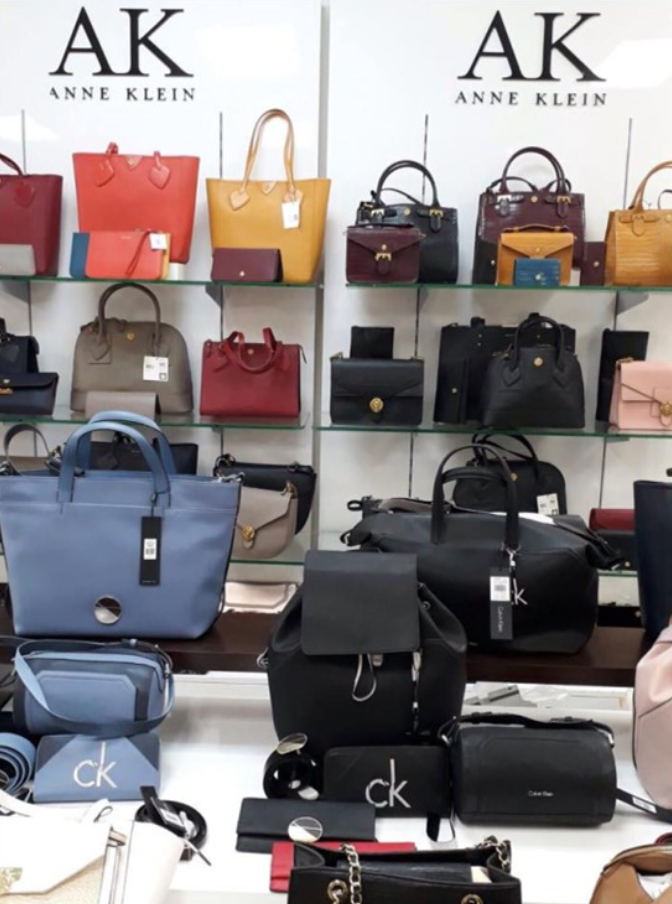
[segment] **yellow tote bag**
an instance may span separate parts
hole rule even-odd
[[[212,248],[276,248],[280,250],[283,270],[283,282],[307,283],[312,280],[321,258],[330,185],[330,179],[294,180],[294,132],[291,118],[281,109],[272,109],[265,112],[255,124],[249,146],[243,181],[206,179]],[[254,181],[251,177],[265,124],[275,118],[282,118],[287,124],[287,135],[284,147],[285,182]]]

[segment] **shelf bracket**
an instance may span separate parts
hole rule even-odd
[[[223,287],[213,283],[211,283],[205,286],[205,293],[222,309],[223,305],[224,292]]]
[[[645,291],[640,291],[625,289],[621,289],[616,292],[616,314],[617,318],[621,314],[633,309],[646,302],[649,298],[649,293]]]
[[[28,280],[0,280],[0,287],[2,291],[28,304],[30,297],[30,284]]]

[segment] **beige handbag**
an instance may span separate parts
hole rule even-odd
[[[650,904],[655,900],[659,904],[672,904],[672,888],[668,888],[660,894],[657,878],[672,873],[672,846],[668,844],[653,844],[623,851],[604,868],[591,898],[591,904]]]
[[[296,180],[294,176],[294,133],[291,119],[283,110],[273,109],[264,112],[255,125],[250,142],[243,180],[206,179],[212,248],[249,248],[280,249],[284,282],[307,283],[313,278],[321,257],[330,185],[330,180],[323,178]],[[287,181],[252,180],[251,176],[264,127],[272,118],[280,118],[287,123],[287,135],[284,148],[284,166]]]
[[[123,283],[111,286],[100,296],[97,320],[82,326],[75,347],[71,399],[71,408],[75,411],[85,411],[87,392],[157,392],[161,414],[189,413],[193,407],[192,381],[186,344],[182,335],[176,328],[161,322],[161,312],[157,297],[145,286],[132,283]],[[145,294],[153,303],[155,314],[155,321],[128,321],[105,317],[106,304],[113,294],[129,287]]]
[[[652,168],[638,186],[631,205],[627,210],[610,211],[607,227],[605,285],[672,286],[672,209],[644,208],[644,195],[648,181],[652,175],[664,169],[672,169],[672,161],[666,161]]]
[[[295,486],[288,482],[282,492],[242,486],[239,511],[236,523],[233,551],[233,558],[257,560],[273,558],[283,552],[295,535],[298,506],[298,495]]]

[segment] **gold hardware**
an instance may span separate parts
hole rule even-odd
[[[596,268],[598,268],[600,264],[599,261],[594,261],[593,263],[593,267]]]
[[[384,215],[384,208],[373,208],[370,214],[372,217],[378,215]]]
[[[411,209],[407,207],[407,208],[404,209],[404,214],[407,216],[411,214]]]
[[[483,904],[483,900],[480,896],[473,894],[469,894],[462,898],[461,904]]]
[[[0,395],[9,395],[13,394],[13,389],[11,388],[0,387]]]
[[[241,533],[242,539],[246,542],[251,542],[255,539],[256,531],[252,526],[248,525],[242,528]]]
[[[341,880],[335,880],[330,882],[327,889],[327,894],[331,904],[340,904],[348,895],[348,888],[345,882]]]
[[[239,277],[242,278],[246,277],[244,276],[246,275],[244,270],[241,270],[239,273]]]
[[[134,341],[135,337],[135,334],[132,332],[130,332],[126,334],[126,337],[128,341]]]
[[[567,195],[559,195],[555,198],[557,203],[563,202],[567,204],[571,204],[571,196]]]
[[[443,217],[444,213],[442,209],[438,208],[430,208],[430,209],[429,213],[430,217]]]
[[[330,360],[340,360],[344,358],[344,354],[341,352],[339,352],[332,355]]]
[[[247,351],[248,356],[251,356],[255,354],[255,353],[254,349],[250,348],[248,348]]]
[[[541,282],[542,280],[542,274],[538,273],[537,275],[536,273],[534,278],[536,282]]]
[[[665,216],[665,220],[668,222],[672,221],[672,215],[668,214]]]
[[[672,414],[672,403],[668,402],[660,403],[660,415],[663,417],[670,417]]]
[[[381,250],[383,251],[387,251],[388,249],[388,248],[387,244],[382,244],[381,246]]]
[[[490,263],[491,266],[496,266],[496,260],[491,260]]]
[[[538,201],[538,197],[535,195],[533,195],[530,200],[531,200],[532,203],[537,203]]]
[[[392,254],[389,252],[381,252],[376,252],[375,259],[376,263],[381,260],[386,260],[391,262],[392,258]],[[382,246],[385,247],[387,246]]]
[[[517,473],[513,472],[511,472],[511,478],[514,482],[518,480],[518,476]]]
[[[378,397],[374,397],[374,398],[370,400],[369,405],[370,410],[375,414],[379,413],[383,410],[384,406],[383,400]]]
[[[539,254],[541,252],[541,248],[539,247],[538,247],[534,249],[535,253],[535,254]]]
[[[616,363],[616,367],[626,363],[630,363],[634,362],[634,358],[632,357],[626,357],[618,359],[617,359]]]
[[[20,880],[22,876],[22,869],[16,868],[0,868],[0,896],[3,896],[9,892],[10,892],[14,884]]]
[[[534,366],[538,368],[542,367],[544,363],[544,359],[540,357],[536,357],[533,362]]]

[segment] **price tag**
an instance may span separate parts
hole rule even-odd
[[[167,239],[165,233],[150,233],[150,248],[153,250],[163,251],[167,250]]]
[[[283,229],[295,229],[300,227],[300,201],[287,201],[282,203]]]
[[[490,600],[494,602],[511,602],[511,582],[509,572],[501,570],[493,569],[490,575]]]
[[[494,640],[513,640],[511,587],[511,577],[508,570],[492,569],[490,573],[490,637]]]
[[[552,516],[560,514],[559,503],[557,492],[550,494],[537,496],[537,506],[539,514]]]
[[[169,376],[169,359],[165,357],[145,356],[143,363],[143,381],[168,382]]]
[[[162,518],[154,516],[144,516],[141,522],[140,578],[140,584],[144,586],[154,586],[160,584],[161,561],[161,546]]]

